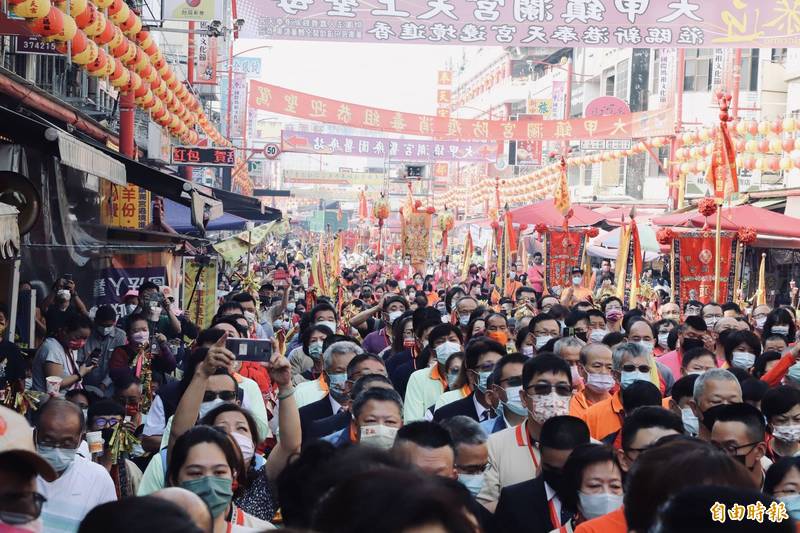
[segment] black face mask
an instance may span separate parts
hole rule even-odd
[[[110,442],[114,432],[115,427],[110,427],[112,428],[105,428],[101,430],[102,436],[104,440],[104,445],[106,449],[110,448]]]
[[[587,332],[575,332],[574,335],[577,338],[585,342],[588,342],[588,336]]]
[[[698,339],[690,338],[684,338],[681,344],[681,349],[683,353],[685,353],[692,349],[699,348],[703,348],[705,345],[703,341]]]
[[[565,493],[565,482],[563,472],[559,469],[549,468],[543,465],[542,472],[542,476],[547,484],[559,495]]]

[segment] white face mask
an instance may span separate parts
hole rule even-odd
[[[669,334],[668,332],[666,333],[659,333],[658,338],[658,345],[664,349],[668,349],[668,338]]]
[[[461,351],[461,346],[458,342],[447,341],[435,347],[436,356],[437,360],[440,364],[444,365],[451,355],[460,351]]]
[[[610,493],[591,494],[587,494],[579,491],[579,507],[582,516],[589,520],[605,515],[621,507],[623,503],[623,495],[618,495]]]
[[[207,414],[214,409],[225,402],[219,398],[215,398],[214,400],[207,402],[202,402],[200,406],[198,416],[200,419],[204,418],[206,414]]]
[[[731,362],[733,367],[740,368],[748,370],[754,365],[755,359],[755,355],[748,352],[738,351],[734,351],[732,354],[732,358]]]
[[[255,448],[254,444],[252,440],[249,436],[237,432],[233,432],[231,435],[238,445],[242,453],[245,463],[249,465],[250,462],[254,456]]]
[[[57,291],[57,295],[63,300],[69,302],[71,298],[71,294],[69,290],[64,289]]]
[[[388,322],[389,324],[393,324],[397,318],[399,318],[403,313],[402,311],[396,310],[398,311],[393,311],[388,314]]]
[[[691,408],[687,407],[681,409],[682,420],[686,433],[690,435],[695,436],[699,434],[699,420]]]
[[[392,447],[398,430],[397,428],[392,427],[381,424],[375,424],[360,427],[360,443],[366,445],[373,446],[378,448],[387,450]]]
[[[772,431],[773,437],[783,442],[790,443],[800,442],[800,424],[792,424],[790,425],[773,426]]]
[[[535,338],[536,348],[538,350],[539,350],[553,338],[550,336],[540,336]]]
[[[320,326],[324,326],[331,330],[331,332],[335,333],[336,331],[336,323],[333,321],[318,321],[316,324]]]
[[[580,285],[580,284],[582,281],[582,276],[573,276],[572,279],[573,284],[576,285]]]
[[[595,329],[590,332],[589,338],[590,342],[595,343],[601,343],[604,337],[608,334],[608,330],[604,329]]]
[[[592,390],[599,393],[606,392],[612,388],[615,384],[615,381],[612,375],[608,374],[587,373],[586,386]]]
[[[249,322],[247,323],[253,324],[256,320],[256,314],[252,312],[248,311],[245,311],[244,314],[245,319]]]
[[[776,325],[771,328],[771,333],[775,334],[779,334],[785,336],[787,336],[789,332],[789,326],[785,325]]]
[[[534,353],[534,347],[530,345],[523,345],[521,348],[521,352],[524,356],[528,357],[532,357]]]
[[[649,355],[652,354],[654,347],[653,341],[649,341],[641,340],[636,343]]]
[[[547,395],[537,395],[532,397],[532,409],[530,413],[535,422],[542,424],[553,417],[567,415],[569,411],[569,403],[572,396],[561,396],[554,392]]]

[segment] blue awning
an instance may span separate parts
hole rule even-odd
[[[177,232],[190,234],[196,232],[197,228],[192,225],[190,208],[164,197],[165,213],[166,223]],[[244,218],[228,213],[224,213],[221,217],[211,220],[206,227],[206,231],[233,230],[237,230],[244,229],[246,222]]]

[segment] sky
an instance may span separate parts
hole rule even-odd
[[[443,45],[365,44],[241,39],[235,42],[234,52],[238,53],[258,46],[269,45],[273,48],[242,53],[241,56],[258,56],[262,58],[262,81],[295,90],[343,101],[413,113],[435,114],[436,73],[446,66],[448,58],[460,58],[462,47]]]

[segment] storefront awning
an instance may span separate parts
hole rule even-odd
[[[168,225],[176,231],[180,233],[192,233],[196,231],[195,227],[192,223],[190,209],[171,200],[165,199],[164,203],[165,211],[165,218]],[[238,216],[226,212],[220,217],[209,221],[206,227],[206,231],[234,230],[240,230],[245,228],[247,220]]]
[[[280,210],[264,206],[259,198],[251,197],[216,188],[212,188],[213,195],[221,201],[223,206],[224,212],[238,216],[247,220],[262,222],[276,221],[281,219],[282,215]]]

